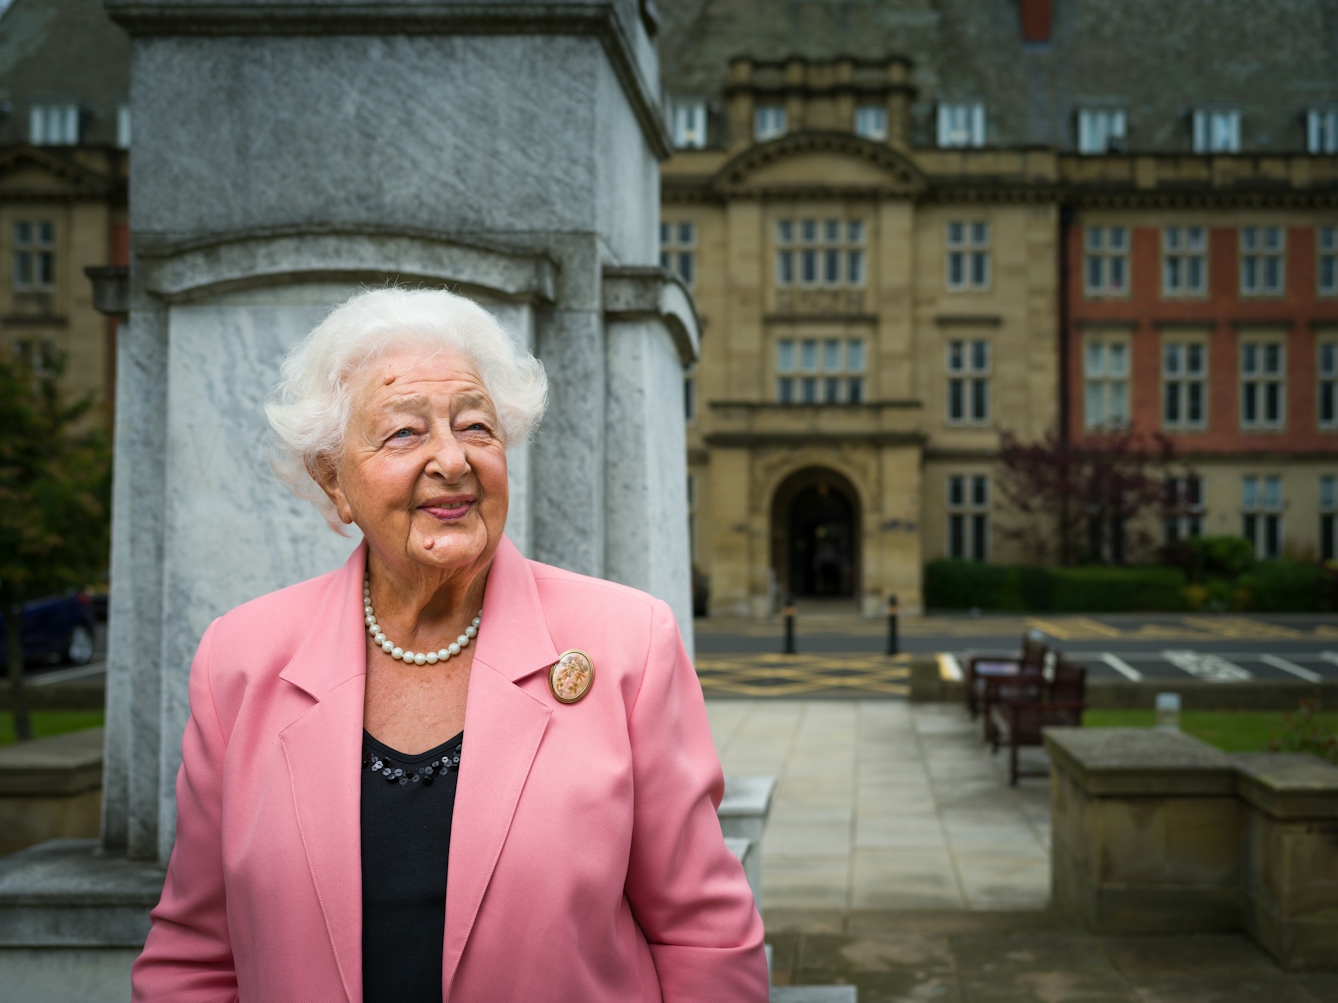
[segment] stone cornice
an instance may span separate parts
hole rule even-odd
[[[751,146],[725,163],[709,181],[709,187],[725,195],[744,190],[751,194],[758,190],[748,183],[748,176],[757,170],[788,157],[817,153],[836,153],[866,161],[888,173],[888,183],[872,186],[854,186],[880,195],[917,194],[926,188],[925,176],[910,158],[887,144],[872,142],[849,133],[812,131],[790,134],[770,142]],[[809,189],[848,192],[849,187],[818,182],[813,184],[770,186],[778,190]]]
[[[104,0],[109,16],[131,35],[281,35],[302,36],[378,34],[509,35],[572,35],[598,38],[655,155],[663,161],[671,155],[673,146],[660,105],[646,17],[638,0],[499,0],[492,2],[440,0],[218,0]]]
[[[124,178],[93,171],[67,158],[37,147],[21,145],[0,150],[0,181],[6,175],[26,167],[33,167],[71,186],[65,191],[37,188],[6,187],[3,194],[7,198],[62,200],[94,198],[103,199],[119,194],[123,199],[127,188]]]

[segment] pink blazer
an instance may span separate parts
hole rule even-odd
[[[450,1001],[731,1001],[768,1000],[762,926],[741,866],[726,849],[715,813],[724,786],[698,682],[667,605],[635,590],[528,561],[504,539],[490,573],[470,684],[451,842],[442,971],[443,999]],[[341,569],[242,605],[216,620],[203,635],[189,678],[191,715],[183,737],[176,844],[145,948],[132,971],[136,1001],[361,1001],[360,784],[365,667],[361,588],[366,551],[361,546]],[[568,647],[589,652],[596,669],[592,688],[580,702],[563,706],[549,692],[546,671]]]

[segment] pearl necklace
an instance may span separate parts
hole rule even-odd
[[[378,623],[371,604],[369,576],[364,575],[364,603],[365,623],[374,642],[393,659],[400,660],[407,664],[421,665],[447,661],[451,657],[459,654],[477,634],[481,620],[481,610],[464,633],[448,646],[436,651],[426,653],[406,651],[389,640]]]

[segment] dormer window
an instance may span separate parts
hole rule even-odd
[[[1222,110],[1200,109],[1193,112],[1193,147],[1195,153],[1236,153],[1240,151],[1240,114],[1238,110]]]
[[[761,105],[756,108],[754,118],[754,131],[755,139],[760,142],[773,139],[785,134],[787,130],[787,120],[785,108],[779,105]]]
[[[1307,151],[1312,154],[1331,154],[1338,153],[1338,109],[1310,109],[1307,114]]]
[[[77,145],[80,140],[80,115],[78,106],[73,104],[39,104],[30,107],[29,142],[33,145]]]
[[[938,146],[945,148],[980,147],[985,144],[985,108],[983,103],[950,103],[940,104],[938,108]]]
[[[707,144],[707,111],[705,101],[675,101],[673,108],[673,138],[675,146],[680,149],[704,149]]]
[[[1125,148],[1126,125],[1125,112],[1121,109],[1081,109],[1078,113],[1078,149],[1080,153],[1090,155],[1122,152]]]
[[[131,124],[130,109],[127,104],[123,103],[118,106],[117,117],[117,131],[116,146],[121,149],[129,149],[131,138]]]
[[[887,137],[887,116],[886,107],[882,105],[861,105],[856,108],[855,123],[855,131],[858,136],[875,141],[885,141]]]

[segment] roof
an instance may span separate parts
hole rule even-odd
[[[1190,113],[1195,108],[1239,108],[1242,152],[1299,152],[1305,148],[1304,111],[1313,106],[1338,107],[1338,0],[1086,0],[1054,0],[1050,44],[1023,44],[1017,0],[675,0],[659,5],[665,24],[660,38],[664,87],[672,95],[720,99],[730,58],[744,56],[767,61],[797,57],[819,62],[842,56],[872,60],[909,56],[917,92],[914,144],[932,146],[932,111],[939,101],[984,100],[988,112],[988,145],[1075,147],[1075,110],[1087,106],[1117,106],[1126,109],[1130,150],[1177,153],[1192,148]]]
[[[118,107],[129,98],[130,48],[128,36],[109,19],[100,0],[14,0],[0,18],[0,145],[27,142],[29,109],[34,103],[77,104],[82,110],[81,145],[115,145]]]

